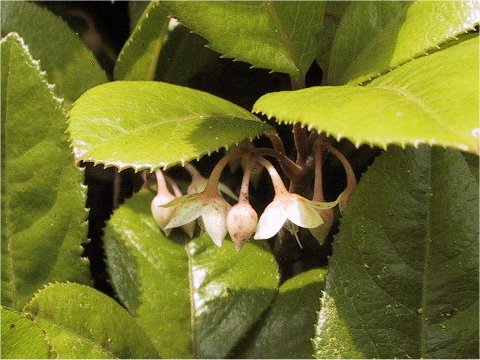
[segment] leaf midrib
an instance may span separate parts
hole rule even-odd
[[[422,100],[422,98],[412,93],[405,88],[398,86],[380,85],[370,87],[380,89],[391,91],[395,93],[399,96],[414,104],[423,112],[433,119],[442,128],[458,135],[463,136],[462,132],[457,130],[446,122],[430,107]]]
[[[428,356],[426,352],[426,340],[427,326],[426,322],[427,316],[427,304],[426,300],[427,286],[427,276],[431,255],[430,257],[431,247],[431,226],[432,228],[431,219],[431,207],[432,205],[430,193],[432,190],[431,186],[432,182],[432,150],[428,150],[428,165],[427,174],[428,178],[427,180],[428,188],[427,190],[429,193],[425,194],[426,198],[426,221],[424,254],[424,264],[422,278],[421,307],[424,311],[420,315],[420,358],[424,359]]]
[[[9,282],[12,294],[11,298],[12,304],[12,308],[17,309],[17,289],[15,285],[15,279],[13,261],[13,242],[9,227],[8,225],[10,216],[10,197],[6,192],[8,189],[6,175],[8,172],[7,167],[5,146],[6,148],[6,125],[8,101],[10,72],[10,62],[12,54],[12,45],[10,45],[8,49],[7,58],[7,75],[5,89],[6,94],[2,94],[2,107],[4,111],[2,111],[2,163],[6,168],[1,170],[6,172],[2,174],[2,211],[5,210],[5,226],[6,224],[5,235],[7,238],[7,245],[9,277],[10,278]],[[2,45],[7,42],[2,41]]]
[[[369,42],[358,55],[348,66],[343,73],[344,74],[341,78],[341,83],[345,83],[346,79],[345,75],[349,75],[351,76],[350,72],[360,61],[364,59],[377,41],[385,32],[385,28],[386,29],[395,24],[398,23],[401,18],[405,13],[406,9],[408,9],[408,5],[409,6],[413,4],[406,2],[405,8],[398,12],[398,14],[393,18],[374,35]]]
[[[277,11],[274,7],[271,1],[266,1],[265,4],[268,14],[270,18],[276,27],[278,31],[280,40],[283,46],[286,50],[291,60],[294,64],[296,68],[298,73],[300,74],[300,69],[299,65],[296,60],[298,59],[298,62],[300,62],[301,58],[297,52],[293,45],[293,41],[290,40],[286,31],[277,13]],[[297,16],[298,14],[298,7],[297,9]]]

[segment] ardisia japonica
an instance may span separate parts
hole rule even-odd
[[[214,168],[208,180],[190,163],[184,166],[191,176],[191,182],[187,189],[187,195],[182,195],[176,182],[168,177],[170,184],[177,196],[172,195],[166,183],[162,170],[156,170],[157,194],[151,203],[152,213],[158,225],[168,237],[173,229],[181,226],[191,237],[197,220],[217,246],[221,246],[228,232],[238,252],[248,239],[262,240],[272,238],[284,227],[297,238],[298,227],[307,228],[321,245],[333,225],[333,209],[338,203],[341,210],[346,206],[349,196],[356,184],[355,176],[347,159],[322,136],[315,133],[310,134],[310,140],[306,147],[306,151],[310,152],[298,165],[285,155],[285,148],[279,136],[272,133],[268,136],[275,148],[256,148],[250,141],[234,148],[223,157]],[[322,161],[324,151],[329,151],[339,159],[345,170],[347,177],[347,186],[334,202],[326,202],[323,195]],[[266,206],[260,217],[249,201],[249,190],[253,169],[267,169],[274,192],[273,200]],[[308,172],[314,172],[314,197],[310,200],[299,194],[288,190],[279,172],[265,156],[276,158],[287,177],[294,181],[305,177]],[[219,181],[225,165],[234,163],[238,164],[239,159],[244,172],[238,198],[225,184]],[[238,202],[232,206],[222,195],[222,191]],[[188,226],[189,230],[185,230],[184,226]]]

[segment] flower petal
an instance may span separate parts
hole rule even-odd
[[[205,229],[215,244],[220,247],[227,233],[227,226],[226,222],[227,214],[231,207],[224,199],[220,197],[209,201],[206,206],[202,210],[202,218]]]
[[[174,228],[187,224],[201,216],[203,206],[203,202],[200,196],[192,196],[190,199],[178,205],[170,221],[165,227],[165,229]]]
[[[306,199],[296,194],[290,194],[289,199],[287,211],[287,216],[289,220],[298,226],[306,228],[315,228],[319,226],[323,223],[323,220],[309,200]]]
[[[271,202],[265,209],[260,218],[257,226],[257,230],[253,238],[257,240],[267,239],[273,237],[281,229],[287,218],[285,206],[283,201],[283,197],[278,197]]]

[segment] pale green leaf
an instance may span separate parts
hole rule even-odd
[[[79,38],[68,26],[63,20],[39,5],[25,1],[1,1],[1,25],[2,37],[9,32],[19,33],[25,40],[34,59],[40,60],[42,69],[47,71],[48,81],[56,85],[55,93],[73,103],[85,90],[107,81],[106,75],[100,67],[91,53],[83,44]]]
[[[50,348],[41,329],[23,314],[15,311],[10,310],[1,306],[1,353],[3,359],[37,359],[48,358],[50,355]]]
[[[259,99],[254,106],[254,111],[276,117],[277,121],[291,123],[299,122],[311,128],[328,133],[339,139],[345,137],[358,146],[364,143],[385,147],[389,144],[416,145],[423,143],[443,145],[474,153],[479,153],[479,93],[478,72],[479,68],[478,49],[478,36],[428,56],[417,59],[406,64],[364,86],[349,85],[333,87],[314,87],[302,90],[267,94]]]
[[[231,241],[226,240],[221,248],[216,247],[206,233],[189,241],[174,238],[166,238],[158,228],[150,212],[150,204],[154,194],[143,190],[115,211],[106,229],[105,246],[112,283],[121,301],[149,335],[156,346],[161,356],[169,358],[225,358],[276,296],[279,277],[276,263],[272,255],[254,243],[248,243],[238,253]]]
[[[90,287],[78,284],[68,283],[58,283],[46,286],[27,304],[24,310],[43,331],[53,351],[61,358],[158,358],[158,354],[147,336],[127,311],[112,299],[100,292]]]
[[[89,284],[90,278],[87,260],[81,258],[82,250],[81,243],[87,242],[87,213],[84,207],[83,173],[74,166],[74,160],[65,135],[66,125],[66,116],[59,101],[55,97],[37,63],[33,61],[23,40],[14,32],[1,40],[1,82],[2,104],[1,108],[2,158],[2,241],[1,245],[2,259],[2,304],[20,310],[40,286],[49,282],[68,280]]]
[[[168,36],[168,25],[170,20],[167,16],[167,11],[159,2],[153,1],[148,5],[123,48],[118,57],[115,65],[114,74],[115,79],[120,80],[154,80],[157,63],[161,49]]]
[[[249,112],[227,101],[201,91],[165,83],[141,81],[118,81],[98,86],[88,91],[77,100],[70,112],[69,129],[77,160],[91,161],[122,169],[130,167],[136,170],[164,167],[191,160],[222,148],[259,135],[271,128]]]
[[[333,85],[348,83],[356,84],[363,82],[415,58],[437,49],[439,45],[454,39],[458,36],[474,28],[480,21],[480,9],[476,0],[467,0],[465,1],[418,1],[414,2],[404,1],[354,1],[348,7],[336,33],[330,59],[330,66],[328,74],[328,84]]]
[[[316,56],[318,43],[317,38],[323,22],[324,2],[319,1],[277,2],[266,1],[258,2],[237,1],[227,2],[191,1],[187,2],[179,1],[170,1],[164,3],[182,23],[207,39],[211,48],[220,53],[225,57],[232,58],[250,63],[255,67],[270,69],[279,72],[283,72],[300,77],[304,76]]]
[[[315,339],[316,357],[328,358],[479,358],[478,342],[479,328],[478,318],[479,264],[478,184],[460,152],[423,146],[418,149],[406,149],[392,148],[379,157],[363,177],[351,197],[342,219],[339,234],[335,241]]]
[[[238,345],[239,354],[235,357],[255,359],[273,359],[277,358],[298,359],[311,359],[312,349],[311,339],[314,335],[314,327],[320,302],[321,292],[324,286],[325,269],[315,269],[298,275],[288,280],[281,286],[277,297],[266,314],[265,319],[261,320],[250,333],[246,341]]]

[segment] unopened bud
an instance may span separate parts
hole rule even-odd
[[[171,229],[164,230],[165,227],[170,220],[172,216],[176,206],[166,207],[162,207],[176,198],[171,193],[164,193],[162,194],[157,194],[154,198],[151,203],[151,208],[152,214],[156,222],[160,228],[164,231],[167,236],[171,233]]]
[[[233,206],[230,210],[227,216],[227,228],[231,238],[235,245],[237,252],[241,249],[245,242],[251,238],[256,228],[258,220],[258,215],[251,205],[247,201],[242,201]]]

